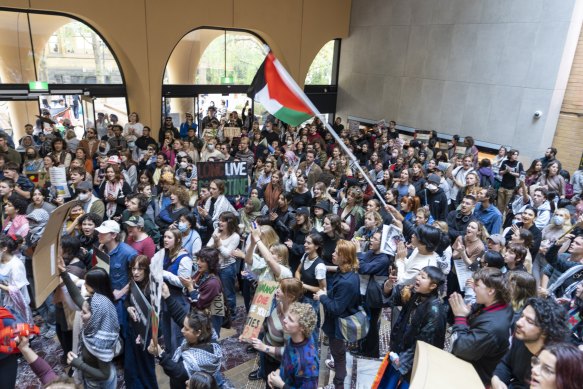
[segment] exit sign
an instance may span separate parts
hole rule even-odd
[[[233,82],[233,78],[231,77],[221,77],[221,84],[225,85],[226,84],[232,84]]]
[[[33,81],[29,82],[29,91],[34,92],[47,91],[47,93],[49,89],[48,86],[48,82],[36,81]]]

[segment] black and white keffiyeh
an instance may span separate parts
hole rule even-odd
[[[89,352],[103,362],[110,362],[119,352],[121,345],[119,335],[120,327],[116,310],[114,305],[108,298],[100,294],[96,293],[91,298],[90,302],[91,308],[91,316],[88,322],[84,326],[82,334],[82,342]]]
[[[183,340],[182,344],[175,352],[173,356],[173,361],[178,363],[181,357],[183,364],[190,377],[195,371],[202,371],[214,375],[220,371],[223,355],[221,347],[218,343],[212,341],[209,343],[202,345],[191,346],[187,344],[186,340]]]

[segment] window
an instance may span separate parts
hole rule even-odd
[[[336,80],[333,79],[333,75],[335,71],[335,68],[337,61],[336,49],[337,41],[333,39],[324,45],[314,59],[308,71],[305,81],[305,85],[329,85],[336,84]]]

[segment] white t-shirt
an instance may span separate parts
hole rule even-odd
[[[265,259],[257,254],[253,254],[253,263],[248,269],[258,276],[258,282],[265,280],[270,281],[276,281],[275,277]],[[293,277],[291,270],[285,266],[281,264],[279,264],[280,271],[279,280]]]
[[[317,280],[321,280],[326,279],[326,273],[327,271],[325,263],[321,263],[316,266],[315,271],[315,277]],[[305,270],[309,269],[316,260],[318,257],[314,258],[314,260],[309,260],[306,256],[303,262],[303,266],[304,270]]]

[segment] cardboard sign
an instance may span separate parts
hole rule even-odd
[[[266,317],[269,316],[275,292],[279,286],[279,282],[273,281],[260,281],[257,287],[254,298],[247,317],[243,331],[239,338],[241,340],[249,340],[257,337],[263,327],[263,323]]]
[[[59,253],[60,243],[63,224],[67,218],[70,209],[78,203],[74,201],[71,201],[60,206],[51,213],[44,232],[40,239],[32,257],[33,271],[33,276],[35,284],[35,301],[37,307],[41,305],[60,283],[60,279],[57,267],[57,260]]]
[[[225,181],[225,195],[229,196],[242,195],[246,195],[249,182],[248,177],[247,162],[239,161],[221,161],[217,162],[203,162],[197,163],[197,168],[199,188],[203,186],[203,183],[210,184],[210,181],[214,179],[220,179]]]
[[[223,130],[223,137],[231,139],[241,137],[241,128],[239,127],[224,127]]]
[[[132,325],[136,334],[140,336],[143,351],[147,348],[146,342],[148,335],[150,324],[152,307],[134,280],[130,280],[130,300],[137,313],[138,319],[137,321],[133,321],[130,316],[128,320]]]
[[[25,172],[26,177],[32,182],[35,186],[44,187],[48,175],[46,172],[36,171],[32,171],[30,172]]]
[[[106,270],[107,273],[109,273],[110,267],[110,256],[106,253],[100,249],[96,247],[93,251],[92,265],[95,266],[100,267]]]
[[[417,341],[411,380],[409,389],[420,389],[424,388],[441,389],[466,389],[468,388],[483,389],[484,387],[476,371],[471,364],[443,350],[421,341]]]
[[[466,154],[466,147],[462,146],[456,145],[455,152],[456,155],[461,158],[462,157]]]

